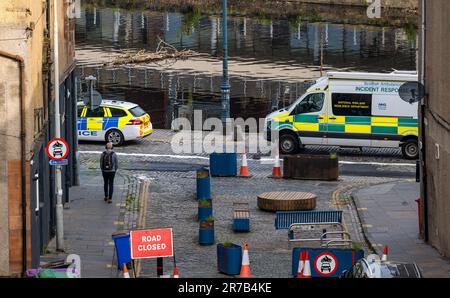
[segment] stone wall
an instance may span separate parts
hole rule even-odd
[[[450,33],[450,1],[446,0],[427,1],[425,48],[425,67],[424,71],[426,91],[428,95],[425,101],[426,106],[424,115],[425,123],[423,129],[425,133],[424,145],[425,169],[425,176],[422,180],[422,197],[426,199],[427,214],[424,214],[428,220],[428,239],[430,244],[434,246],[446,257],[450,257],[450,138],[450,96],[447,79],[450,66],[450,41],[447,37]]]

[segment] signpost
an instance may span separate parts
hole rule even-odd
[[[163,273],[163,257],[174,257],[173,240],[173,235],[171,227],[166,229],[140,230],[130,232],[131,256],[132,260],[140,259],[144,259],[157,258],[157,273],[160,277]]]
[[[51,160],[50,160],[49,164],[53,166],[59,166],[68,165],[68,160],[66,159],[69,153],[69,148],[68,143],[63,139],[59,138],[55,138],[51,140],[47,144],[46,148],[46,152],[48,156]]]

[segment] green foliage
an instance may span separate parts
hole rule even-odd
[[[224,247],[226,248],[230,248],[234,245],[231,241],[227,240],[229,241],[225,241],[223,244]]]
[[[352,244],[354,252],[355,251],[360,251],[362,248],[360,243],[353,242]]]
[[[202,208],[208,208],[212,207],[212,201],[210,200],[199,200],[199,207]]]

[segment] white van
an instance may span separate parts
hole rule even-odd
[[[266,119],[266,125],[268,132],[278,129],[280,141],[280,151],[284,154],[296,154],[303,145],[325,145],[347,147],[365,147],[396,148],[401,147],[404,157],[408,159],[417,159],[419,154],[418,139],[418,102],[410,103],[401,99],[399,95],[399,89],[405,82],[418,82],[417,72],[396,71],[386,74],[381,73],[331,72],[321,78],[300,98],[289,107],[269,114]]]

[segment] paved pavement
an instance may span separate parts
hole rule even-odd
[[[89,278],[93,277],[102,278],[118,277],[118,272],[115,266],[116,262],[113,242],[110,236],[117,231],[134,225],[127,221],[133,221],[137,216],[130,216],[129,199],[132,193],[136,191],[136,180],[129,177],[125,172],[116,174],[114,195],[112,204],[104,203],[103,180],[100,170],[87,168],[82,159],[80,169],[80,186],[70,188],[70,208],[64,210],[64,227],[65,253],[55,253],[55,238],[47,249],[49,253],[41,257],[41,261],[46,262],[64,259],[69,254],[78,254],[81,259],[82,278]]]
[[[416,262],[422,270],[425,277],[446,278],[450,277],[450,262],[442,257],[436,250],[419,239],[418,214],[417,205],[415,201],[419,196],[419,184],[414,182],[396,182],[367,187],[352,194],[359,209],[359,213],[363,222],[365,230],[369,240],[374,246],[378,253],[382,253],[384,245],[389,245],[389,259],[402,262]]]

